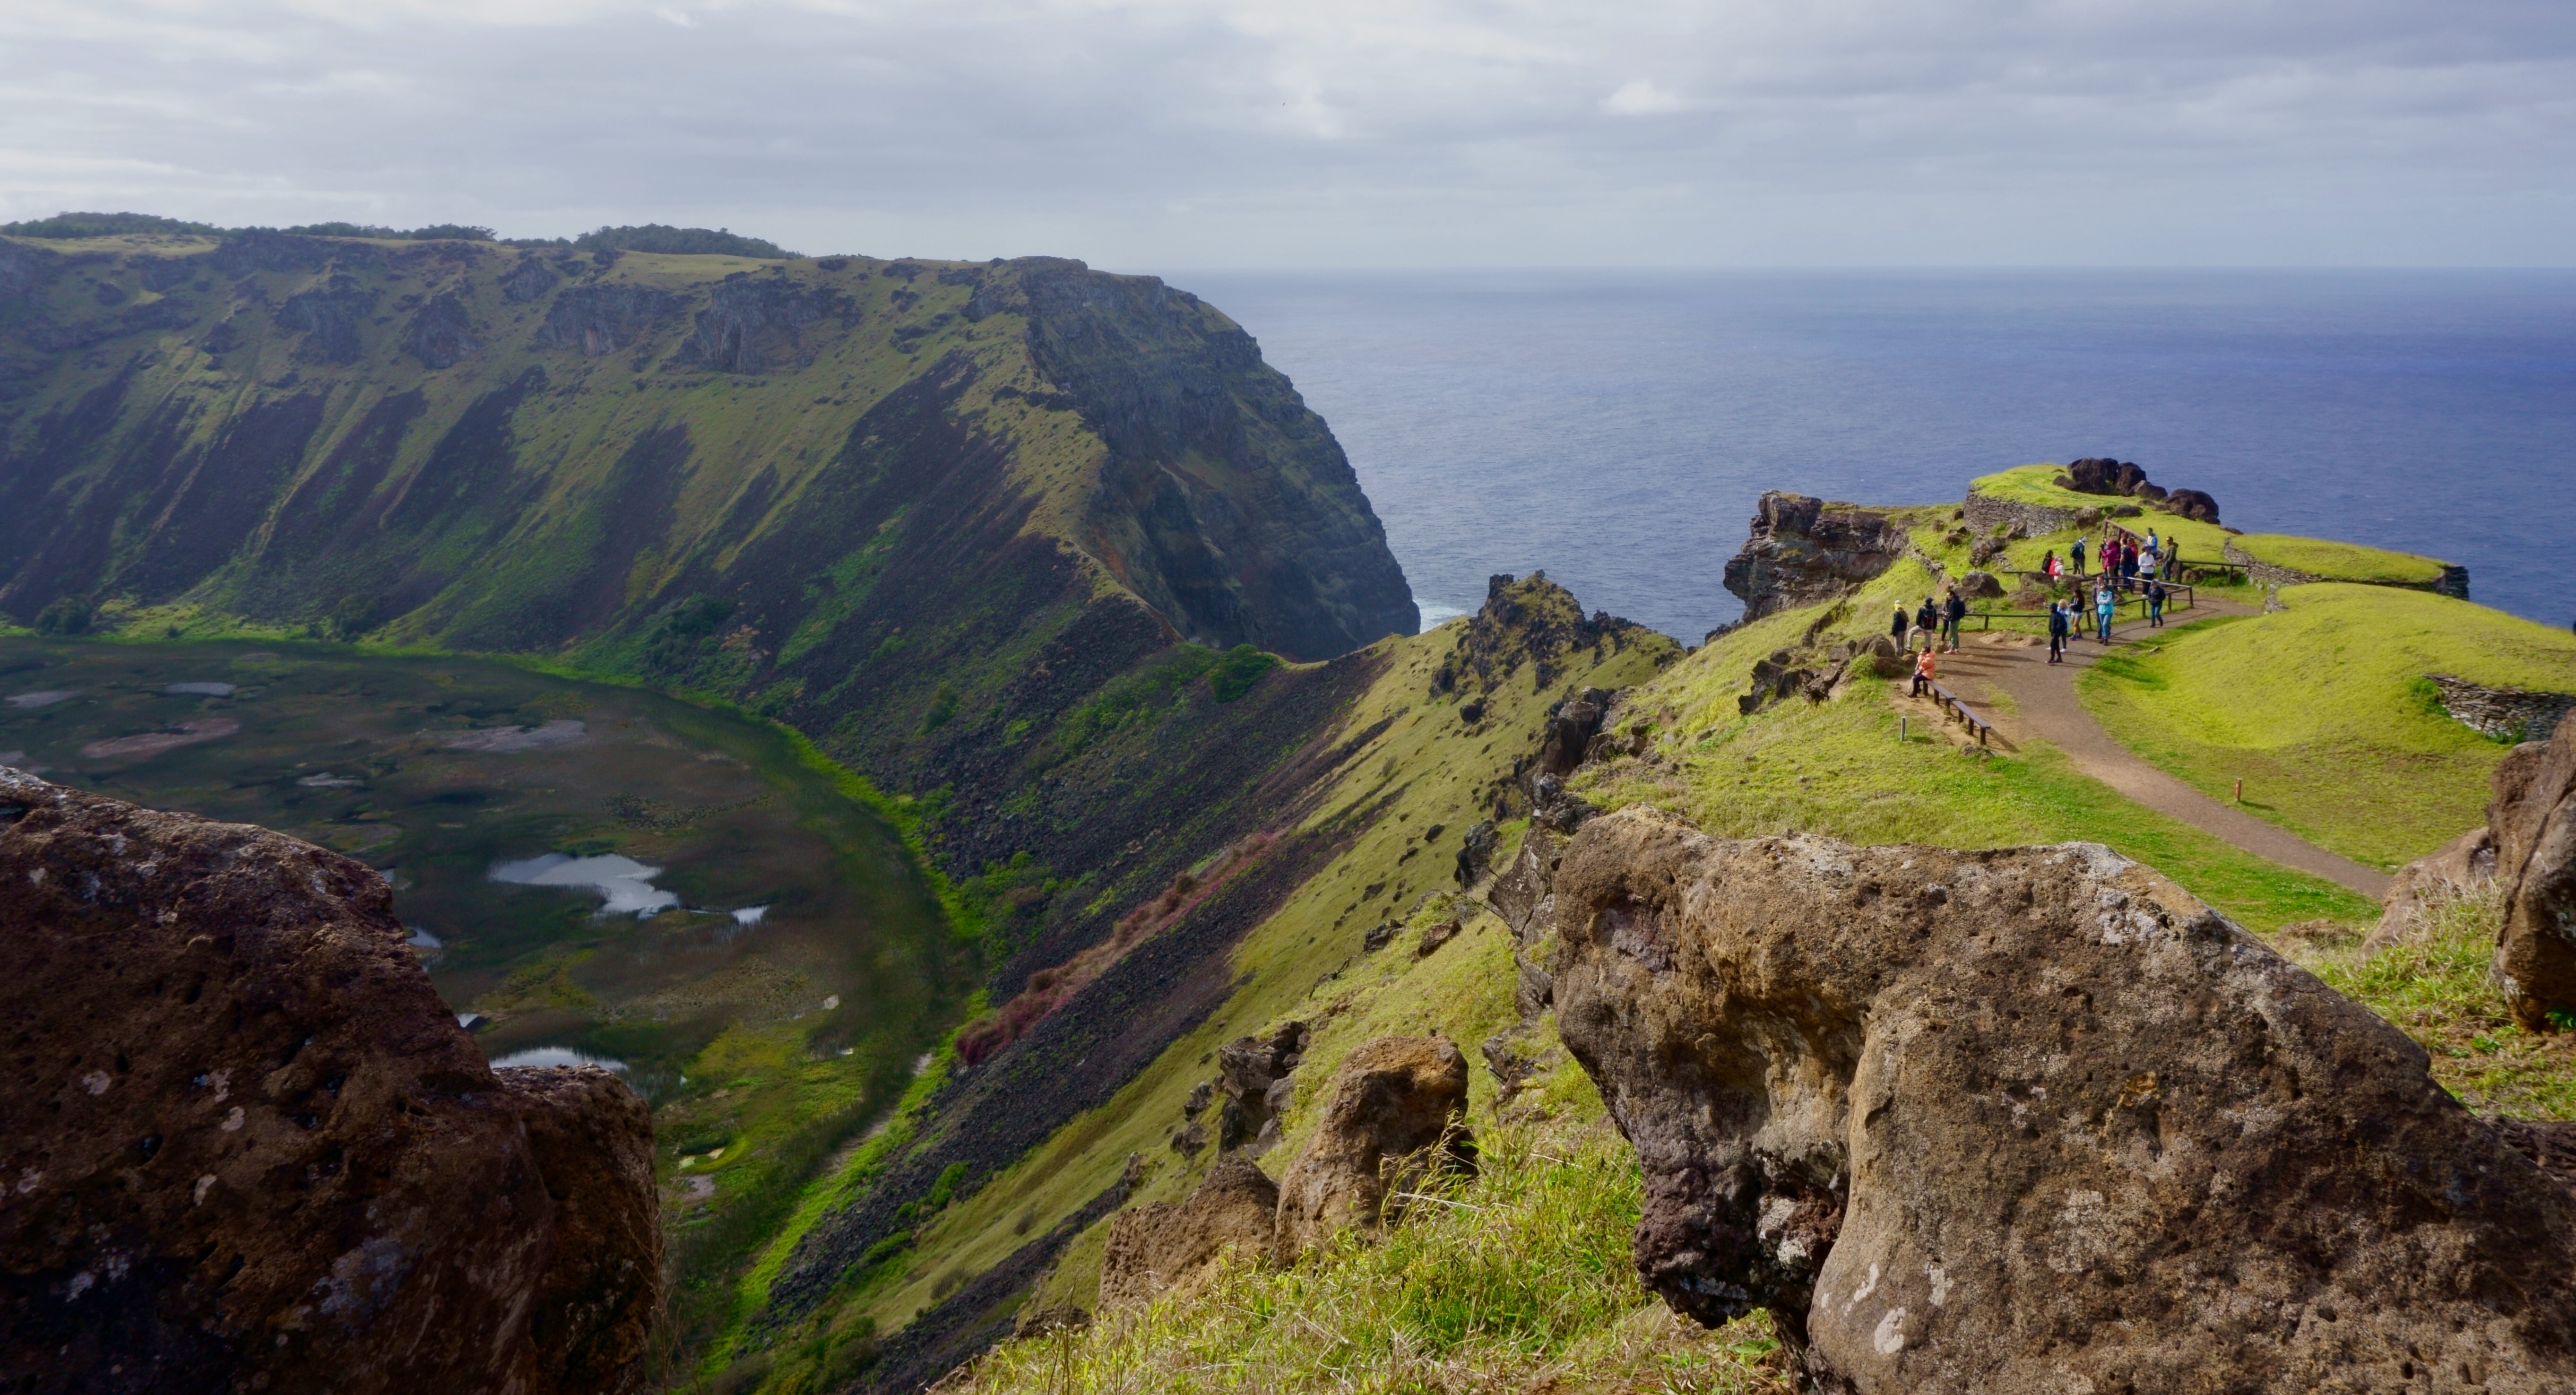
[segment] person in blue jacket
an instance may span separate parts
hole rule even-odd
[[[2116,608],[2116,596],[2107,578],[2099,584],[2095,598],[2095,608],[2098,626],[2098,641],[2105,644],[2111,643],[2113,620]]]

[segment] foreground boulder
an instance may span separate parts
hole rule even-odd
[[[1971,853],[1790,838],[1720,842],[1671,817],[1634,809],[1591,820],[1566,850],[1552,883],[1561,953],[1553,983],[1561,1030],[1639,1153],[1647,1196],[1634,1250],[1643,1279],[1676,1308],[1708,1323],[1767,1306],[1814,1388],[1848,1392],[2347,1391],[2466,1387],[2523,1392],[2576,1389],[2576,1198],[2432,1083],[2422,1049],[2150,871],[2093,844]]]
[[[1143,1304],[1171,1289],[1192,1283],[1212,1267],[1228,1247],[1266,1260],[1271,1254],[1279,1188],[1252,1160],[1238,1155],[1218,1162],[1189,1198],[1179,1203],[1149,1203],[1122,1210],[1111,1218],[1099,1285],[1099,1304],[1104,1311]]]
[[[0,1012],[12,1034],[12,1069],[0,1085],[0,1386],[14,1390],[616,1392],[643,1387],[661,1264],[649,1112],[623,1084],[597,1069],[493,1073],[404,946],[385,882],[366,866],[278,833],[140,809],[0,769]]]
[[[2496,963],[2496,976],[2518,1021],[2530,1031],[2567,1026],[2576,1011],[2576,713],[2569,714],[2546,743],[2521,745],[2498,768],[2487,818],[2495,846],[2495,872],[2508,892]]]
[[[1435,1168],[1471,1166],[1472,1150],[1464,1126],[1469,1068],[1457,1045],[1441,1037],[1374,1039],[1352,1050],[1333,1075],[1320,1125],[1280,1180],[1275,1240],[1279,1258],[1289,1262],[1345,1227],[1372,1229],[1401,1210],[1399,1196]]]

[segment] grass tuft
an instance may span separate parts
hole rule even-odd
[[[2528,1118],[2576,1119],[2576,1038],[2563,1033],[2542,1036],[2524,1032],[2515,1024],[2491,975],[2491,965],[2505,900],[2503,888],[2490,881],[2465,894],[2430,900],[2414,933],[2366,958],[2357,943],[2325,947],[2290,946],[2291,955],[2332,987],[2379,1013],[2429,1051],[2434,1078],[2471,1109]]]
[[[1671,1314],[1639,1285],[1628,1253],[1643,1194],[1634,1155],[1608,1127],[1596,1123],[1575,1133],[1538,1124],[1499,1126],[1485,1134],[1480,1175],[1435,1184],[1402,1224],[1375,1241],[1351,1234],[1284,1272],[1239,1256],[1196,1289],[1105,1318],[1092,1328],[1004,1344],[980,1360],[961,1390],[1021,1395],[1143,1395],[1147,1392],[1342,1392],[1370,1395],[1534,1390],[1612,1392],[1784,1392],[1790,1389],[1764,1317],[1709,1332]]]

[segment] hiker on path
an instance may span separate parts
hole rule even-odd
[[[2071,565],[2074,573],[2080,576],[2085,570],[2086,537],[2079,535],[2070,548]]]
[[[1932,647],[1939,625],[1939,610],[1935,597],[1928,595],[1915,614],[1915,633],[1921,637],[1921,647],[1928,649]]]
[[[2112,628],[2117,602],[2115,593],[2107,579],[2100,583],[2096,591],[2095,606],[2098,624],[2098,641],[2106,645],[2112,641]]]
[[[2151,527],[2145,544],[2147,552],[2154,553],[2159,552],[2159,533]]]
[[[1934,651],[1928,648],[1917,656],[1910,694],[1918,697],[1926,695],[1928,686],[1937,680],[1936,657]]]
[[[2071,620],[2063,603],[2053,601],[2050,605],[2048,620],[2049,654],[2047,662],[2054,664],[2061,662],[2064,650],[2071,634]]]
[[[1968,611],[1967,603],[1957,588],[1953,587],[1949,591],[1943,614],[1943,632],[1948,652],[1955,653],[1959,651],[1961,631],[1961,623]]]
[[[2121,550],[2120,573],[2125,580],[2134,580],[2138,574],[2139,563],[2137,550],[2132,546],[2124,545]]]
[[[2148,605],[2149,623],[2151,628],[2163,627],[2162,610],[2168,594],[2161,582],[2151,578],[2146,584],[2145,594]]]
[[[1895,605],[1889,637],[1899,645],[1900,649],[1905,647],[1909,618],[1901,602]]]
[[[2052,547],[2045,553],[2040,569],[2053,587],[2060,578],[2061,564]]]

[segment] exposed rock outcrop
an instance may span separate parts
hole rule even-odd
[[[682,359],[725,372],[751,374],[779,365],[800,364],[803,359],[798,330],[840,310],[840,298],[828,289],[802,287],[781,277],[764,278],[738,274],[711,288],[708,308],[696,316],[694,330],[682,347]]]
[[[2079,493],[2143,499],[2176,514],[2214,524],[2220,522],[2216,500],[2203,491],[2187,489],[2169,491],[2149,481],[2143,468],[2133,462],[2124,462],[2105,457],[2075,459],[2058,479],[2060,486]]]
[[[512,303],[524,303],[540,299],[557,285],[562,278],[535,255],[523,256],[500,281],[505,297]]]
[[[1905,532],[1883,514],[1782,491],[1767,491],[1760,497],[1748,540],[1724,568],[1723,585],[1745,602],[1747,620],[1838,596],[1880,574],[1902,554],[1906,543]]]
[[[1325,1109],[1316,1131],[1280,1179],[1275,1240],[1279,1259],[1290,1262],[1346,1226],[1373,1229],[1401,1213],[1399,1194],[1410,1190],[1435,1168],[1472,1167],[1473,1147],[1464,1124],[1468,1082],[1468,1062],[1455,1044],[1441,1037],[1369,1040],[1349,1053],[1335,1073]]]
[[[1219,1161],[1187,1199],[1178,1203],[1147,1203],[1119,1211],[1110,1221],[1099,1286],[1099,1304],[1103,1311],[1144,1304],[1172,1289],[1190,1284],[1215,1264],[1230,1245],[1248,1256],[1269,1259],[1280,1189],[1257,1164],[1247,1158],[1233,1157]]]
[[[1291,1021],[1265,1037],[1241,1036],[1218,1050],[1219,1081],[1226,1098],[1220,1110],[1219,1150],[1247,1147],[1263,1154],[1278,1141],[1277,1118],[1294,1099],[1293,1071],[1301,1064],[1310,1029],[1304,1023]]]
[[[649,1112],[623,1084],[595,1068],[493,1073],[404,946],[385,882],[365,865],[277,834],[137,808],[0,769],[0,929],[12,969],[0,989],[18,1066],[0,1087],[0,1117],[22,1124],[0,1137],[0,1384],[12,1389],[612,1392],[641,1389],[661,1278]]]
[[[462,361],[481,347],[471,320],[461,302],[452,294],[442,294],[421,308],[413,317],[405,333],[404,349],[431,369],[444,369]]]
[[[362,289],[333,287],[302,292],[288,298],[280,307],[274,319],[279,328],[304,335],[293,353],[298,362],[346,365],[357,362],[366,353],[359,325],[372,312],[376,293]]]
[[[2093,844],[1964,853],[1909,846],[1861,848],[1809,837],[1721,842],[1651,810],[1595,818],[1565,852],[1554,881],[1559,1026],[1638,1152],[1647,1194],[1635,1251],[1643,1279],[1676,1308],[1709,1323],[1767,1305],[1814,1388],[1841,1392],[2352,1391],[2434,1386],[2540,1393],[2576,1383],[2576,1198],[2432,1082],[2423,1050],[2150,871]]]
[[[2410,862],[2399,870],[2383,897],[2381,918],[2362,944],[2366,956],[2394,944],[2419,930],[2428,907],[2437,901],[2464,895],[2494,877],[2496,848],[2489,830],[2482,826],[2464,834],[2436,852]]]
[[[564,290],[549,304],[547,316],[533,336],[537,344],[599,356],[633,346],[679,309],[677,299],[667,292],[634,284],[582,285]]]
[[[2562,720],[2548,742],[2519,746],[2497,770],[2487,819],[2495,844],[2495,871],[2508,893],[2496,964],[2496,976],[2518,1021],[2527,1029],[2544,1030],[2576,1024],[2576,713]]]

